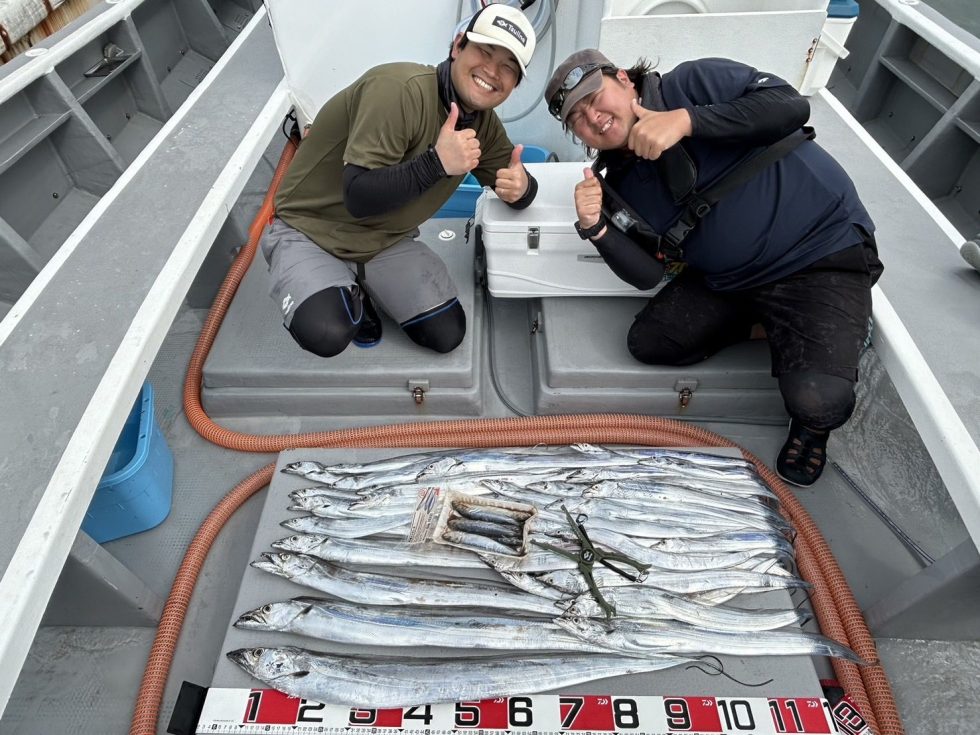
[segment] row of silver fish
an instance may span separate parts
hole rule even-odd
[[[248,630],[291,633],[334,644],[371,647],[356,654],[335,655],[287,646],[240,649],[227,655],[249,674],[275,689],[316,701],[366,707],[394,707],[525,694],[615,675],[660,670],[705,655],[823,655],[858,660],[852,651],[826,638],[799,630],[810,616],[796,609],[778,610],[727,604],[736,595],[807,587],[792,570],[791,530],[776,510],[774,497],[746,460],[668,449],[577,446],[497,450],[454,450],[422,453],[362,464],[290,463],[283,470],[320,484],[290,493],[291,509],[310,514],[283,522],[295,534],[278,542],[252,566],[329,595],[330,599],[300,597],[244,612],[235,625]],[[425,487],[533,505],[537,514],[528,522],[531,542],[523,556],[506,555],[491,543],[508,535],[498,519],[475,519],[457,514],[451,532],[476,536],[456,539],[488,554],[443,545],[408,543],[419,490]],[[562,506],[583,522],[593,543],[652,567],[631,581],[597,566],[594,576],[604,598],[615,606],[616,616],[608,622],[574,561],[534,545],[536,540],[573,553],[580,547]],[[390,650],[429,649],[430,659],[378,657],[379,641]],[[496,655],[456,658],[460,649]]]

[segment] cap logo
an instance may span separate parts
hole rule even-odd
[[[496,16],[493,22],[493,25],[500,27],[516,38],[521,43],[522,47],[527,45],[527,37],[514,23],[501,16]]]

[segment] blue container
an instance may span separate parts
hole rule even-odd
[[[476,202],[483,189],[472,174],[468,174],[444,206],[435,214],[432,218],[468,218],[474,215]],[[551,154],[544,148],[532,145],[525,145],[521,157],[523,163],[538,163],[547,161]]]
[[[118,440],[82,524],[82,529],[97,542],[101,543],[150,529],[163,521],[170,513],[173,482],[173,457],[165,438],[155,420],[152,386],[147,382],[143,386]]]
[[[835,18],[856,18],[859,14],[859,6],[857,0],[830,0],[828,8],[828,17]]]

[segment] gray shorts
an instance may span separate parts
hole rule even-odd
[[[297,307],[313,294],[331,287],[349,287],[359,283],[373,299],[379,308],[400,324],[457,297],[457,289],[443,261],[424,243],[409,237],[404,238],[363,264],[338,258],[327,252],[309,238],[276,217],[265,231],[260,241],[260,249],[270,268],[270,294],[282,311],[284,324],[288,327]]]

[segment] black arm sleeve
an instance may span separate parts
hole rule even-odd
[[[343,178],[343,192],[345,206],[352,216],[360,218],[383,214],[395,210],[418,197],[446,175],[435,149],[431,149],[409,161],[399,164],[372,169],[350,164],[344,165]]]
[[[538,184],[535,178],[528,172],[526,172],[528,183],[527,189],[523,196],[518,200],[512,203],[507,203],[510,207],[517,210],[521,210],[526,208],[533,202],[538,190]]]
[[[664,264],[649,253],[624,233],[607,223],[606,232],[602,237],[591,240],[607,265],[620,279],[640,290],[651,289],[659,283],[664,274]]]
[[[767,145],[775,142],[803,126],[808,120],[810,112],[809,101],[788,85],[757,89],[729,102],[695,107],[689,110],[692,120],[692,137],[727,142],[739,142],[760,145]]]

